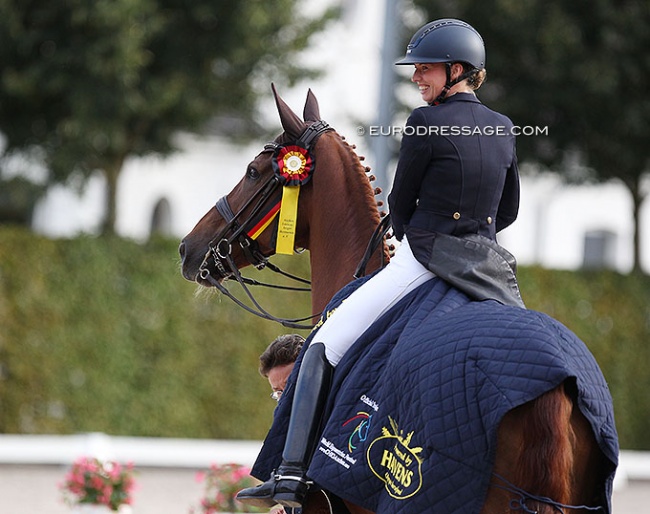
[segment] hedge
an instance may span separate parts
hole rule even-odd
[[[267,381],[257,373],[258,356],[274,337],[289,330],[275,323],[255,318],[219,295],[202,290],[180,277],[177,241],[157,239],[142,245],[125,239],[84,237],[60,241],[37,236],[23,229],[0,225],[0,433],[68,433],[98,431],[116,435],[210,438],[259,439],[267,433],[274,406]],[[527,307],[548,313],[566,324],[586,342],[600,363],[614,396],[617,424],[623,448],[650,449],[650,342],[650,279],[646,276],[625,276],[611,272],[575,272],[546,270],[532,267],[519,270],[520,285]],[[309,310],[309,295],[264,289],[256,293],[262,303],[281,316],[306,315]],[[308,256],[273,258],[276,263],[306,277],[308,273]]]

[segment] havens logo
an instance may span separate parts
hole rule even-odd
[[[388,417],[392,431],[383,426],[382,435],[373,441],[370,445],[367,452],[367,460],[370,468],[375,475],[385,483],[385,487],[390,496],[400,500],[410,498],[418,492],[422,485],[422,478],[421,469],[422,459],[418,456],[423,451],[421,447],[410,447],[413,432],[408,433],[405,438],[394,420]]]

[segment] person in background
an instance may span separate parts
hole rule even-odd
[[[278,336],[275,340],[271,342],[264,352],[260,355],[260,359],[259,371],[261,375],[267,378],[272,389],[271,397],[276,401],[279,401],[295,362],[300,352],[305,341],[303,337],[297,334],[288,334]]]
[[[276,401],[279,401],[295,363],[305,341],[303,337],[297,334],[286,334],[279,336],[271,342],[264,352],[260,356],[259,373],[263,376],[267,378],[272,389],[271,398]],[[301,514],[302,509],[298,508],[287,508],[286,511],[282,505],[276,505],[269,510],[269,514]]]

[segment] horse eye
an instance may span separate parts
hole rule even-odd
[[[251,166],[247,170],[247,174],[246,172],[247,177],[253,180],[257,180],[260,176],[260,175],[259,171],[255,168]]]

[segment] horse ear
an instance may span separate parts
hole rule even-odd
[[[291,109],[280,97],[273,83],[271,84],[282,126],[286,134],[290,136],[291,138],[296,139],[302,134],[306,127],[306,125]]]
[[[305,121],[310,121],[315,122],[320,120],[320,115],[318,102],[316,98],[311,89],[309,89],[307,95],[306,103],[305,104],[303,113],[303,117]]]

